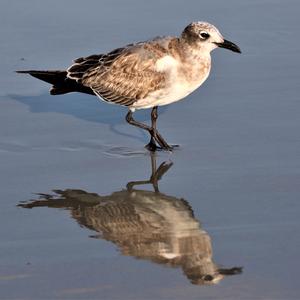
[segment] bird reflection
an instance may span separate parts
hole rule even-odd
[[[242,267],[220,268],[214,262],[212,256],[212,246],[210,237],[207,232],[202,229],[200,223],[194,216],[192,208],[186,200],[164,194],[159,191],[158,182],[162,177],[172,166],[172,162],[164,162],[157,168],[154,153],[151,157],[152,174],[149,180],[128,182],[126,189],[115,192],[107,196],[102,196],[97,194],[75,189],[55,190],[53,194],[38,194],[40,199],[18,204],[23,208],[46,207],[67,209],[75,220],[82,226],[97,232],[93,237],[107,240],[115,244],[123,255],[128,255],[140,259],[149,260],[156,263],[172,267],[180,267],[191,283],[200,285],[217,283],[227,275],[238,274],[242,272]],[[154,191],[136,189],[137,185],[152,184]]]

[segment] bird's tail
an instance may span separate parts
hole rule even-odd
[[[66,71],[58,70],[49,70],[45,71],[35,70],[23,70],[21,71],[15,71],[18,73],[29,74],[34,77],[51,84],[53,85],[50,91],[50,95],[55,95],[64,94],[72,92],[80,92],[85,93],[92,94],[94,95],[93,91],[89,88],[82,85],[78,83],[74,80],[68,78],[67,76],[67,72]]]
[[[56,84],[60,84],[62,82],[66,79],[67,72],[65,71],[56,70],[50,71],[29,70],[23,70],[21,71],[15,71],[18,73],[29,74],[34,77],[54,85]]]

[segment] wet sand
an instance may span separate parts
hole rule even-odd
[[[212,1],[208,3],[172,1],[144,3],[137,1],[90,1],[88,5],[78,1],[39,1],[29,0],[25,2],[3,0],[0,12],[2,45],[0,49],[2,60],[0,72],[0,175],[1,186],[0,215],[0,299],[298,299],[300,295],[298,280],[299,258],[300,135],[299,68],[298,12],[300,7],[297,1]],[[151,166],[151,155],[142,147],[149,139],[144,133],[126,124],[124,117],[127,110],[100,102],[94,97],[76,94],[53,97],[48,94],[48,85],[30,77],[14,74],[17,69],[57,69],[67,67],[74,58],[100,52],[158,35],[178,34],[191,20],[206,20],[216,25],[226,37],[239,45],[244,53],[240,56],[219,48],[213,54],[213,66],[211,76],[203,86],[185,100],[159,110],[158,127],[169,142],[181,145],[173,154],[159,152],[155,157],[156,171],[163,164],[156,182],[148,181],[155,172]],[[143,122],[149,120],[149,111],[139,111],[136,117]],[[127,183],[138,182],[146,184],[132,186]]]

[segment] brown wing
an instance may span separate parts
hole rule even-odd
[[[89,87],[100,97],[106,101],[122,105],[129,106],[138,100],[146,97],[150,93],[165,86],[165,74],[155,70],[156,61],[160,58],[165,55],[165,49],[158,45],[146,43],[141,43],[124,48],[117,49],[110,53],[101,57],[98,63],[86,70],[80,80],[83,85]]]
[[[81,57],[75,60],[74,59],[74,64],[70,66],[67,70],[67,76],[68,78],[76,80],[78,83],[82,77],[85,72],[90,68],[96,65],[98,65],[101,59],[104,55],[102,54],[98,54],[100,55],[92,55],[85,57]]]
[[[71,79],[73,79],[80,83],[83,76],[90,68],[94,68],[104,63],[108,65],[122,53],[126,48],[118,48],[114,50],[107,54],[98,54],[92,55],[85,57],[81,57],[74,60],[74,64],[70,66],[67,70],[67,77]],[[132,46],[130,45],[129,45],[125,47]]]

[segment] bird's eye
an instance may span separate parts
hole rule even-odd
[[[209,38],[211,36],[205,31],[201,31],[199,35],[202,40],[205,40]]]

